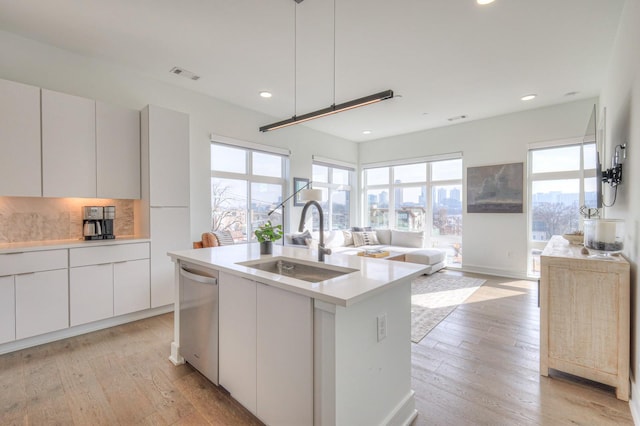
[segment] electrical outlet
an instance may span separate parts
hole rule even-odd
[[[379,342],[383,340],[387,337],[387,318],[386,313],[382,314],[377,317],[377,341]]]

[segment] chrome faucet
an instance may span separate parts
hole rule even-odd
[[[307,211],[310,206],[313,205],[317,208],[319,215],[320,229],[319,233],[320,233],[319,239],[320,239],[318,247],[318,262],[324,262],[324,257],[331,254],[331,250],[324,247],[324,222],[323,211],[321,206],[316,200],[310,200],[312,201],[307,201],[303,208],[301,215],[301,218],[298,231],[301,232],[303,231]]]

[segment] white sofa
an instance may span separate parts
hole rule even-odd
[[[428,265],[429,269],[426,273],[431,274],[445,267],[445,254],[442,250],[426,248],[425,232],[402,231],[387,229],[376,229],[368,232],[370,237],[373,232],[379,244],[374,244],[369,240],[368,244],[358,245],[363,241],[354,241],[353,235],[355,231],[328,231],[324,233],[324,243],[326,248],[330,248],[333,254],[355,255],[368,249],[378,249],[390,252],[394,255],[411,253],[407,261]],[[315,231],[310,233],[298,234],[285,234],[285,244],[297,247],[317,246],[319,242],[319,232]]]

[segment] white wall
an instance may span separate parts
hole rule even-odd
[[[363,143],[359,149],[360,164],[372,163],[400,159],[407,159],[463,151],[463,166],[466,174],[466,167],[518,162],[526,163],[529,143],[583,137],[595,100],[587,99],[544,108],[515,113],[477,121]],[[527,269],[527,214],[469,214],[463,213],[463,265],[465,270],[525,278]]]
[[[11,80],[137,109],[141,109],[149,103],[190,114],[191,204],[191,231],[193,240],[199,240],[200,234],[210,229],[210,144],[209,135],[213,133],[241,140],[286,148],[291,151],[291,176],[311,178],[312,155],[357,163],[357,147],[355,143],[337,138],[300,126],[294,126],[265,134],[258,131],[258,127],[285,117],[271,117],[175,86],[169,85],[132,70],[99,60],[93,59],[0,31],[0,78]],[[288,211],[292,214],[291,225],[297,225],[301,209],[290,205]],[[293,188],[290,182],[289,191]]]
[[[627,0],[622,14],[619,28],[607,74],[606,83],[601,94],[601,106],[606,107],[607,135],[606,133],[607,156],[602,163],[606,167],[610,167],[610,156],[616,144],[627,143],[627,157],[623,166],[623,183],[619,186],[617,200],[614,206],[606,210],[606,217],[625,219],[626,237],[624,254],[631,264],[631,299],[632,309],[631,328],[632,332],[631,344],[632,396],[630,406],[636,423],[640,423],[640,389],[637,379],[640,368],[640,313],[638,307],[640,293],[638,289],[638,262],[640,251],[640,197],[638,197],[638,183],[640,179],[640,56],[637,51],[640,47],[640,0]],[[608,190],[604,200],[610,203],[611,195]]]

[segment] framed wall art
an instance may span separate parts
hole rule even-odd
[[[294,200],[294,206],[304,206],[305,202],[301,200],[301,194],[299,191],[308,186],[310,182],[309,179],[303,178],[299,178],[293,177],[293,191],[295,195]]]
[[[497,165],[473,167],[467,167],[467,213],[523,213],[523,162]]]

